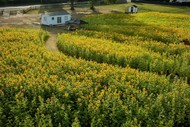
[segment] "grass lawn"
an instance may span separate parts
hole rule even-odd
[[[190,12],[190,7],[179,6],[175,6],[163,5],[155,4],[139,3],[129,3],[127,4],[120,4],[110,5],[106,5],[96,6],[96,8],[102,10],[106,9],[110,9],[114,10],[114,9],[118,10],[122,12],[125,10],[126,6],[130,6],[135,4],[136,5],[139,7],[139,12],[151,12],[149,11],[158,12],[174,13],[180,13],[189,14]]]
[[[157,4],[138,3],[128,3],[126,4],[121,4],[105,5],[96,5],[95,7],[97,11],[102,12],[108,12],[114,10],[120,11],[121,12],[125,12],[125,10],[126,6],[130,6],[135,4],[136,5],[139,7],[139,12],[157,12],[174,13],[178,13],[189,14],[190,12],[190,7],[178,6],[161,5]],[[29,11],[29,12],[26,13],[29,14],[36,14],[46,12],[44,11],[48,12],[63,11],[68,10],[71,8],[68,6],[62,6],[64,7],[50,8],[43,8]],[[76,12],[78,8],[90,8],[86,5],[83,7],[76,7]]]

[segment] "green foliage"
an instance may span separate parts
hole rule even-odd
[[[114,4],[118,1],[116,0],[104,0],[104,3],[109,4]]]

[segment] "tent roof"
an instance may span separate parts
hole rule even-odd
[[[84,24],[88,24],[88,22],[81,20],[78,19],[74,20],[66,21],[66,24],[78,24],[79,25]]]
[[[139,6],[133,5],[131,6],[136,7],[137,7]]]

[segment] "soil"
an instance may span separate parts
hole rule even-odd
[[[0,16],[0,26],[14,26],[12,25],[17,26],[26,26],[28,25],[29,27],[33,26],[37,26],[33,23],[35,22],[39,22],[40,20],[40,15],[38,14],[31,14],[29,15],[26,14],[22,15],[12,15],[7,17],[5,16]]]
[[[40,23],[40,18],[41,14],[18,14],[16,15],[4,16],[0,16],[0,26],[8,26],[22,28],[29,28],[40,29],[40,28],[45,30],[49,32],[50,34],[50,36],[45,45],[49,50],[55,52],[59,50],[57,48],[56,45],[57,34],[60,33],[70,32],[67,30],[68,26],[66,25],[60,26],[54,26],[50,27],[46,26],[41,26]],[[75,11],[71,11],[70,8],[63,9],[66,11],[71,14],[73,19],[80,19],[84,16],[92,14],[96,14],[98,12],[94,12],[87,7],[81,8],[82,7],[78,8],[76,6]]]
[[[54,52],[58,52],[59,51],[56,45],[57,39],[57,35],[53,34],[50,34],[50,36],[46,42],[45,45],[48,50]]]

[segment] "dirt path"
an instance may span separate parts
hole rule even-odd
[[[58,52],[59,51],[56,44],[57,40],[57,35],[53,34],[50,34],[50,36],[48,40],[46,41],[45,45],[47,49],[53,52]]]

